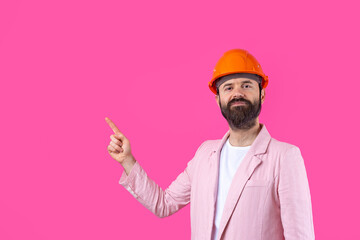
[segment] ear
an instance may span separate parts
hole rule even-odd
[[[219,95],[217,93],[215,96],[216,101],[218,106],[220,107],[219,100],[220,102]]]
[[[265,89],[262,89],[261,92],[261,103],[262,105],[265,99]]]

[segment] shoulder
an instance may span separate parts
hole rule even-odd
[[[285,172],[292,173],[295,175],[297,174],[297,171],[304,169],[304,161],[299,147],[294,144],[288,142],[282,141],[272,138],[271,139],[266,152],[263,157],[264,162],[268,164],[267,166],[272,166],[274,169],[274,177]]]
[[[206,140],[202,143],[198,149],[199,150],[205,151],[208,150],[214,150],[218,147],[221,142],[221,139],[217,139],[215,140]]]
[[[220,143],[221,145],[221,139],[217,139],[215,140],[206,140],[200,144],[200,145],[197,150],[195,154],[195,157],[199,157],[201,158],[205,156],[210,156],[218,147]]]
[[[293,144],[287,142],[281,141],[271,137],[268,150],[273,152],[277,152],[283,154],[285,154],[290,151],[300,151],[299,147]]]

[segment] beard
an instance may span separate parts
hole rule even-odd
[[[233,130],[240,129],[249,129],[256,125],[256,119],[259,115],[261,110],[261,103],[260,99],[256,100],[253,104],[249,101],[243,98],[238,98],[230,101],[227,105],[223,107],[220,100],[220,106],[221,112],[224,117],[227,121],[229,125]],[[237,102],[242,102],[246,105],[232,106],[232,104]]]

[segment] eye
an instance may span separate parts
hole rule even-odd
[[[232,87],[227,87],[223,90],[227,91],[232,89]]]
[[[246,85],[245,83],[244,88],[251,88],[251,85],[247,84]]]

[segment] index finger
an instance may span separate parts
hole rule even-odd
[[[122,134],[117,127],[109,118],[105,117],[105,120],[114,132],[114,133],[118,133]]]

